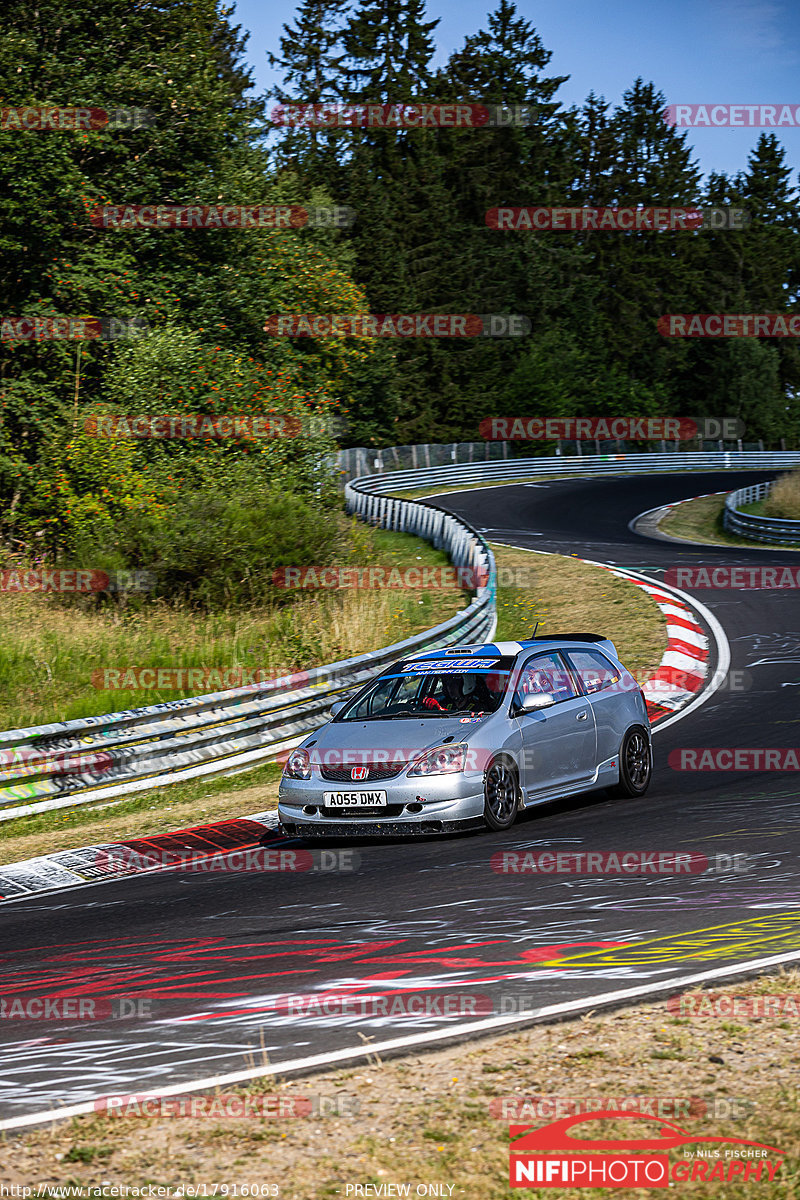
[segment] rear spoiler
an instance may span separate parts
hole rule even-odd
[[[581,633],[559,633],[548,638],[536,639],[534,640],[549,640],[583,642],[591,644],[595,646],[600,650],[612,656],[619,661],[619,656],[614,643],[610,640],[600,635]]]

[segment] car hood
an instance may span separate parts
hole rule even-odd
[[[303,744],[308,747],[310,741],[315,743],[310,749],[313,760],[327,750],[363,751],[375,755],[385,750],[392,757],[402,757],[401,751],[422,751],[440,745],[444,738],[452,738],[453,743],[467,742],[472,734],[489,719],[490,714],[485,717],[440,719],[432,717],[381,721],[351,721],[330,723],[317,731]]]

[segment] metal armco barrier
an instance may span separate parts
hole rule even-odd
[[[275,758],[327,720],[332,702],[364,683],[383,666],[416,650],[491,640],[496,626],[496,570],[492,552],[481,536],[466,523],[423,502],[385,495],[397,489],[507,481],[520,478],[709,469],[773,469],[800,465],[800,453],[769,453],[735,451],[513,459],[360,477],[345,485],[346,507],[374,526],[416,534],[444,550],[456,566],[485,572],[488,581],[461,612],[436,627],[378,651],[276,680],[122,712],[0,733],[0,820],[127,794],[188,778],[233,773]]]
[[[770,493],[771,483],[760,483],[732,492],[726,500],[723,522],[726,531],[742,537],[770,544],[781,545],[800,544],[800,520],[778,519],[740,511],[739,506],[762,500]]]
[[[495,591],[496,571],[493,555],[485,541],[466,523],[426,505],[410,501],[380,499],[380,513],[360,515],[383,527],[413,533],[444,549],[456,567],[467,567],[486,580],[469,604],[449,620],[404,641],[364,655],[278,679],[138,709],[0,733],[0,822],[32,813],[73,806],[199,776],[230,773],[273,759],[327,720],[332,702],[363,684],[387,664],[414,651],[492,639],[496,623]]]

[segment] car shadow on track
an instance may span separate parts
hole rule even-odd
[[[592,810],[604,804],[625,805],[631,802],[618,797],[612,797],[607,790],[597,790],[546,802],[531,807],[519,813],[515,822],[508,830],[494,831],[487,827],[441,832],[430,832],[401,835],[396,834],[333,836],[315,835],[308,837],[293,835],[288,839],[294,844],[306,847],[323,846],[327,848],[340,848],[356,845],[360,846],[405,845],[414,843],[459,842],[490,837],[494,840],[503,840],[517,836],[521,830],[529,828],[532,823],[568,814],[578,810]],[[646,797],[635,798],[646,802]]]

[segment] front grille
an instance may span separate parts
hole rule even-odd
[[[361,818],[365,816],[374,817],[384,816],[389,817],[397,817],[404,811],[404,805],[372,806],[364,806],[349,808],[320,807],[319,811],[322,816],[330,818],[335,817],[343,817],[348,819]]]
[[[339,767],[327,766],[321,766],[320,771],[322,778],[328,781],[342,783],[362,783],[392,779],[400,775],[407,766],[407,762],[402,762],[389,765],[365,764],[368,769],[368,776],[364,779],[354,780],[352,776],[353,767],[359,764],[351,764]]]

